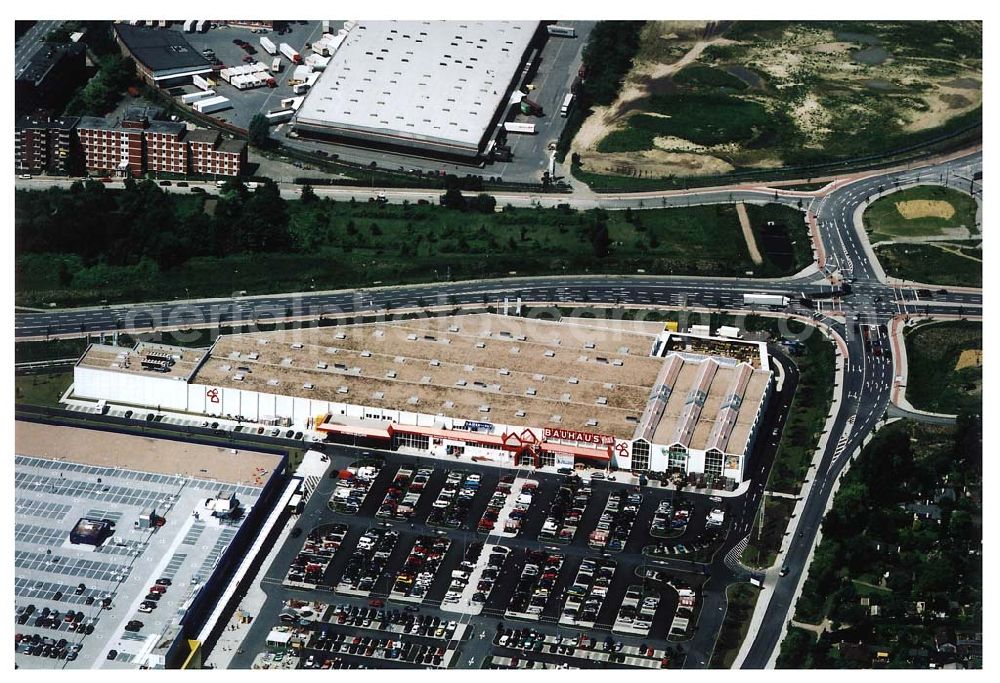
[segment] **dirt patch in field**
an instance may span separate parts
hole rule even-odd
[[[967,367],[979,367],[982,365],[983,351],[974,349],[967,349],[962,351],[954,369],[957,371],[961,370]]]
[[[947,220],[953,217],[955,213],[955,209],[948,201],[934,200],[908,200],[910,201],[896,202],[895,206],[900,215],[907,220],[929,217],[940,218]]]
[[[670,136],[661,136],[654,138],[653,143],[656,148],[664,151],[673,152],[705,152],[707,148],[696,143],[678,137]]]
[[[619,175],[649,177],[676,175],[696,176],[724,174],[733,170],[733,166],[721,159],[707,154],[672,152],[655,149],[637,152],[596,154],[584,159],[583,167],[592,172]]]

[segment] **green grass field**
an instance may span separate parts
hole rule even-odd
[[[983,271],[981,262],[948,251],[932,244],[889,244],[876,247],[875,252],[887,275],[916,282],[941,285],[981,287]]]
[[[100,264],[85,268],[77,256],[57,254],[22,254],[16,261],[16,302],[24,306],[54,302],[70,305],[231,295],[243,289],[252,294],[346,288],[480,278],[571,273],[646,273],[737,276],[752,268],[733,205],[724,205],[606,212],[610,248],[607,257],[596,256],[590,229],[598,217],[589,213],[557,209],[512,209],[490,214],[464,213],[429,205],[383,205],[323,201],[320,210],[302,211],[298,202],[289,202],[290,226],[297,253],[268,253],[195,258],[164,272],[148,261],[132,266],[111,267]],[[766,263],[760,277],[792,274],[808,263],[810,256],[802,256],[787,270]],[[54,264],[61,260],[71,263],[75,274],[72,289],[60,284]],[[800,241],[801,214],[778,206],[794,234],[791,239]]]
[[[914,407],[934,412],[948,413],[969,412],[981,413],[983,377],[982,367],[975,365],[956,370],[956,365],[963,350],[983,350],[983,331],[981,322],[957,321],[925,325],[906,330],[905,337],[908,367],[906,397]]]
[[[15,402],[20,403],[43,406],[59,406],[59,399],[65,391],[73,382],[73,373],[70,369],[66,371],[47,374],[15,375]]]
[[[949,188],[934,186],[919,186],[890,194],[873,202],[865,211],[863,220],[871,242],[887,241],[897,237],[918,237],[942,235],[944,229],[964,227],[974,234],[978,232],[976,226],[976,202],[969,195]],[[898,204],[915,201],[945,202],[953,208],[954,214],[949,218],[938,216],[928,216],[907,218],[899,211]]]

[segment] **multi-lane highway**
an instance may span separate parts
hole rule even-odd
[[[651,276],[566,276],[440,283],[363,290],[246,297],[242,293],[223,299],[147,303],[138,305],[18,312],[15,321],[15,338],[24,340],[120,331],[143,332],[284,320],[314,320],[320,316],[391,314],[406,309],[488,303],[495,305],[519,297],[525,302],[558,302],[565,306],[628,305],[751,312],[742,304],[744,292],[770,292],[788,295],[795,303],[779,313],[811,317],[834,333],[843,361],[842,393],[819,466],[811,474],[812,481],[784,560],[789,572],[770,589],[762,626],[754,634],[743,668],[764,668],[771,661],[792,608],[795,591],[802,578],[837,476],[886,410],[895,378],[887,325],[897,316],[980,317],[983,297],[980,291],[931,289],[888,283],[857,220],[864,206],[885,190],[913,183],[938,181],[977,195],[982,190],[972,178],[982,165],[981,153],[977,151],[917,168],[858,174],[819,191],[803,193],[750,187],[716,188],[684,192],[648,193],[610,197],[588,194],[555,197],[513,193],[498,195],[498,202],[519,205],[567,203],[576,208],[657,208],[690,204],[741,201],[778,201],[803,206],[815,226],[818,267],[792,278],[769,280]],[[767,474],[766,467],[754,475],[729,539],[714,563],[705,608],[714,610],[690,645],[688,666],[705,666],[723,619],[725,584],[747,575],[733,559],[756,513]],[[436,199],[437,192],[408,190],[388,192],[390,201]],[[317,188],[317,194],[365,199],[369,192],[352,188]],[[797,303],[801,295],[817,298],[819,309],[807,309]],[[832,298],[834,284],[842,288],[845,283],[851,288]],[[286,196],[295,195],[296,188],[281,187]],[[18,181],[21,187],[37,186],[33,181]]]

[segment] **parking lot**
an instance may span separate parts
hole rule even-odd
[[[255,504],[261,488],[188,477],[36,457],[32,455],[15,456],[15,603],[16,663],[22,668],[134,668],[183,612],[183,606],[213,573],[215,563],[234,537],[239,524],[192,516],[223,489],[232,492],[245,507]],[[81,517],[113,522],[111,533],[100,546],[70,543],[70,532]],[[144,525],[142,516],[153,511],[151,526]],[[66,458],[74,452],[74,444],[65,444]]]
[[[252,29],[221,25],[202,34],[194,33],[185,34],[186,39],[199,52],[208,49],[212,50],[225,67],[242,65],[248,53],[232,41],[238,39],[248,42],[257,52],[252,57],[270,67],[273,56],[268,54],[260,44],[260,38],[266,36],[277,45],[285,41],[305,57],[304,45],[322,37],[322,21],[293,22],[286,25],[290,32],[279,35],[274,30],[263,33],[254,33]],[[281,99],[295,96],[288,82],[294,67],[287,58],[279,54],[283,65],[282,72],[273,75],[279,84],[276,88],[264,87],[240,90],[223,81],[217,75],[212,78],[217,82],[216,93],[231,100],[232,108],[211,114],[216,118],[246,130],[251,118],[256,114],[279,109]],[[199,90],[194,85],[188,85],[170,89],[168,93],[178,96]]]
[[[726,509],[727,499],[713,499],[666,489],[644,488],[639,501],[632,488],[617,483],[523,470],[512,472],[466,464],[452,469],[440,461],[374,451],[365,458],[348,448],[323,446],[331,458],[331,468],[297,523],[303,535],[285,544],[263,584],[270,597],[260,616],[261,623],[247,638],[242,656],[234,659],[234,666],[246,666],[261,651],[266,629],[275,625],[281,603],[291,596],[363,607],[373,604],[389,613],[419,613],[470,625],[470,639],[454,645],[462,652],[446,666],[525,666],[523,646],[499,646],[493,636],[499,623],[515,625],[552,636],[536,652],[538,637],[530,644],[530,658],[542,665],[582,667],[628,666],[652,668],[680,666],[683,661],[674,641],[684,641],[696,623],[696,608],[681,615],[691,617],[689,627],[667,638],[678,612],[678,588],[703,582],[702,569],[673,570],[665,560],[644,555],[642,551],[660,542],[696,546],[706,531],[704,520],[712,509]],[[301,592],[281,585],[292,558],[299,554],[311,529],[330,524],[345,524],[348,530],[313,591]],[[495,493],[508,481],[515,500],[519,481],[538,482],[515,536],[476,531]],[[590,535],[597,530],[610,500],[620,496],[619,507],[636,506],[631,527],[619,552],[590,548]],[[335,489],[351,483],[350,475],[380,457],[385,458],[353,515],[336,511]],[[544,523],[575,500],[583,505],[573,536],[561,545],[540,537]],[[396,658],[374,662],[362,652],[385,650],[386,643],[371,642],[360,648],[362,655],[341,650],[312,653],[321,668],[333,652],[342,664],[398,667],[416,664]],[[663,501],[687,510],[690,521],[666,539],[649,535],[654,515]],[[567,655],[554,640],[582,633],[600,635],[596,653]],[[393,488],[400,505],[416,481],[420,495],[408,517],[395,519],[384,501]],[[452,516],[447,526],[438,501],[450,502],[465,487],[462,520]],[[600,654],[608,636],[627,649],[625,657]],[[642,655],[647,644],[655,644],[656,655]],[[479,486],[467,488],[470,478]]]

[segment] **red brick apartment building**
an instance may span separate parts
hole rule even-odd
[[[73,171],[77,152],[74,131],[78,121],[77,117],[25,116],[18,120],[15,127],[15,172],[33,174],[45,172],[69,174]]]
[[[139,177],[147,172],[162,173],[237,176],[244,174],[247,164],[247,144],[241,141],[224,141],[217,131],[202,129],[188,131],[183,123],[153,120],[145,108],[127,110],[121,121],[88,117],[81,118],[77,128],[87,170]]]
[[[188,132],[187,141],[190,147],[190,172],[194,174],[235,176],[241,175],[247,164],[247,146],[245,142],[233,140],[222,140],[221,136],[217,131],[205,129],[198,129]]]

